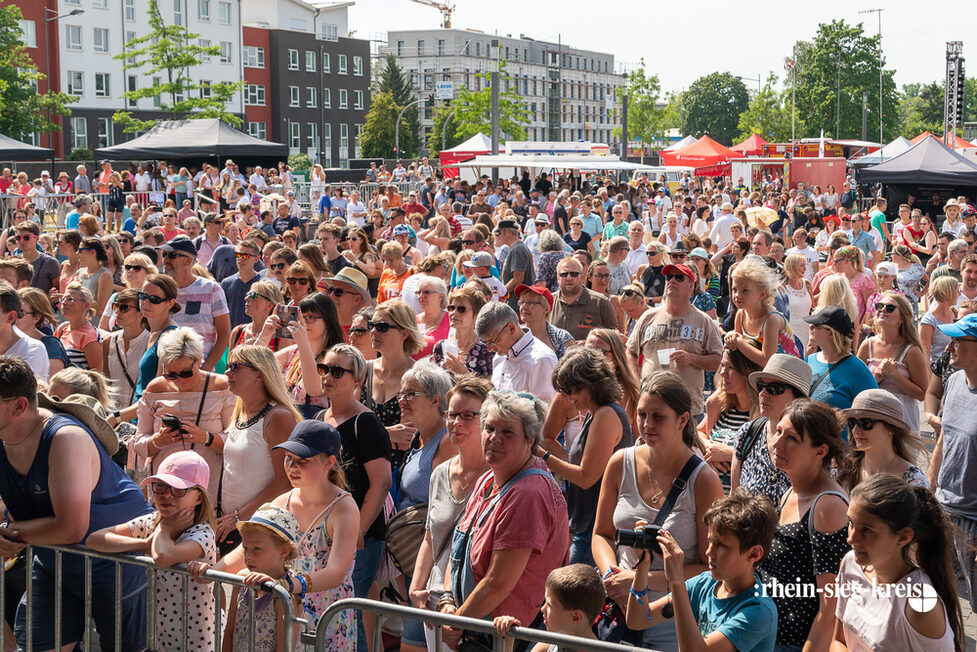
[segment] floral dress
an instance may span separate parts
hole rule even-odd
[[[275,610],[275,597],[270,593],[258,591],[255,598],[254,619],[254,635],[253,648],[254,652],[273,652],[277,649],[278,619]],[[248,620],[251,589],[242,586],[238,595],[237,606],[237,616],[233,626],[233,650],[248,650],[251,639],[250,626]]]
[[[466,366],[470,372],[478,376],[487,377],[491,376],[493,369],[494,354],[489,350],[485,342],[478,339],[465,355],[465,362]],[[434,345],[433,354],[433,360],[438,366],[444,367],[443,339]]]
[[[350,493],[343,491],[326,508],[322,517],[308,532],[304,533],[298,544],[298,555],[293,564],[295,572],[311,575],[325,568],[328,562],[333,541],[327,532],[326,523],[334,505]],[[352,576],[354,564],[350,564],[345,576],[340,584],[333,589],[307,594],[303,602],[304,615],[312,622],[318,622],[318,617],[337,600],[354,597]],[[333,618],[327,626],[325,650],[332,652],[356,652],[356,628],[353,611],[345,610]],[[290,491],[284,508],[289,511]]]

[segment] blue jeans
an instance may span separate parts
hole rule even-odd
[[[584,563],[591,566],[595,565],[591,549],[592,531],[581,534],[573,534],[571,541],[569,553],[569,564]]]
[[[364,537],[364,548],[356,551],[352,578],[355,598],[367,598],[371,587],[377,574],[384,550],[384,540],[376,537]],[[369,649],[363,621],[362,612],[357,611],[357,650],[365,652]]]

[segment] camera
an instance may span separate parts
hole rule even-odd
[[[615,544],[627,546],[637,549],[641,549],[648,550],[659,555],[663,554],[657,537],[661,530],[661,526],[653,524],[649,524],[633,530],[627,529],[617,529],[615,532]]]
[[[185,435],[187,431],[182,426],[182,422],[177,416],[170,414],[164,414],[161,419],[163,425],[172,430],[176,430]]]

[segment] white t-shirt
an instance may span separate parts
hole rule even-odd
[[[32,369],[37,377],[46,383],[49,377],[50,363],[46,349],[43,343],[26,335],[15,326],[14,332],[20,339],[1,355],[22,359]]]
[[[716,245],[717,249],[721,249],[732,242],[732,236],[730,232],[730,228],[733,223],[739,222],[738,218],[736,218],[734,214],[730,213],[725,215],[714,221],[712,229],[709,236],[713,243]]]
[[[142,172],[144,173],[134,175],[135,190],[139,192],[147,192],[151,189],[152,178],[148,172]]]
[[[809,246],[806,246],[802,249],[796,247],[792,247],[785,252],[785,255],[798,254],[804,256],[807,261],[807,267],[804,276],[808,281],[812,281],[815,273],[814,268],[817,263],[819,263],[820,259],[819,253],[813,248]]]
[[[265,178],[261,174],[254,173],[250,176],[249,181],[250,183],[255,185],[258,188],[262,188],[267,186]]]

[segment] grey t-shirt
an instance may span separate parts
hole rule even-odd
[[[34,272],[32,286],[47,294],[57,282],[61,272],[61,268],[60,264],[56,259],[49,255],[42,253],[38,257],[32,264]]]
[[[474,487],[479,484],[477,480],[473,482],[467,494],[460,500],[456,499],[451,490],[449,475],[450,466],[456,458],[452,458],[434,468],[430,480],[428,510],[426,528],[431,533],[432,555],[438,555],[434,562],[426,587],[434,597],[443,593],[445,573],[450,555],[451,540],[455,527],[466,507]]]
[[[938,477],[938,487],[935,493],[936,498],[951,515],[977,521],[977,422],[972,417],[973,407],[977,401],[977,389],[969,387],[965,372],[961,370],[951,375],[946,385],[943,400],[942,430],[943,434],[943,458]]]
[[[510,249],[503,263],[501,271],[501,279],[503,284],[507,284],[512,279],[514,271],[524,271],[524,277],[522,283],[528,285],[532,285],[535,280],[535,273],[533,263],[532,254],[524,242],[518,240]],[[513,291],[509,296],[507,302],[514,310],[518,310],[517,305],[517,299]]]

